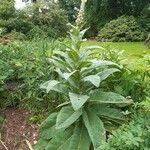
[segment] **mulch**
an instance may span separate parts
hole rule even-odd
[[[28,118],[30,114],[27,110],[23,109],[9,108],[1,110],[0,109],[0,113],[5,119],[4,126],[3,126],[0,138],[0,150],[30,150],[26,140],[32,145],[34,145],[37,141],[38,135],[37,131],[38,129],[38,125],[34,124],[31,124],[27,123],[27,118]],[[3,145],[2,143],[3,141]]]

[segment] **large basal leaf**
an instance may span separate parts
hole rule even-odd
[[[121,120],[124,120],[123,116],[124,116],[121,110],[115,108],[111,108],[104,104],[97,104],[95,105],[94,105],[92,109],[98,116],[103,117],[103,116],[109,118]]]
[[[73,132],[72,138],[71,138],[68,149],[65,150],[89,150],[90,145],[91,141],[86,128],[85,128],[84,124],[81,124],[81,125],[78,123],[77,123]]]
[[[105,80],[107,78],[111,75],[116,72],[119,72],[121,70],[114,68],[109,68],[111,69],[107,69],[103,71],[98,73],[97,75],[100,77],[101,81]]]
[[[88,131],[90,137],[93,144],[94,148],[98,148],[106,139],[105,130],[103,123],[95,113],[91,111],[90,111],[85,112],[84,110],[83,115],[83,120],[86,127]]]
[[[50,90],[51,90],[57,85],[60,83],[59,81],[55,80],[50,80],[41,85],[40,86],[41,89],[46,89],[47,94]]]
[[[39,132],[40,138],[48,140],[52,138],[55,134],[57,132],[55,127],[56,123],[57,113],[54,113],[52,114],[41,124]]]
[[[90,75],[83,78],[84,81],[88,81],[92,83],[94,86],[99,87],[101,80],[99,76],[97,75]]]
[[[85,95],[81,95],[73,93],[70,92],[69,95],[69,97],[71,101],[73,109],[76,110],[80,109],[85,103],[89,98],[89,96]]]
[[[82,109],[80,109],[76,111],[75,112],[71,106],[65,106],[67,107],[63,107],[60,111],[57,117],[56,124],[56,129],[66,128],[68,127],[72,124],[80,117],[82,113]]]
[[[70,128],[66,130],[59,133],[60,134],[55,135],[55,136],[47,145],[45,149],[46,150],[68,150],[68,147],[73,134],[73,129],[71,128],[70,130]]]
[[[93,102],[101,103],[112,104],[131,104],[132,101],[131,100],[127,100],[126,98],[119,94],[111,92],[104,92],[99,90],[95,90],[91,92],[90,95],[90,101]]]

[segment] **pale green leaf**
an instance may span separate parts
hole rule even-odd
[[[73,130],[72,129],[68,129],[64,131],[63,131],[56,135],[55,136],[48,144],[45,150],[67,150],[71,139],[72,138]]]
[[[97,45],[93,45],[91,46],[86,46],[82,47],[83,52],[84,51],[96,49],[105,49],[102,47]]]
[[[109,68],[111,69],[106,69],[103,71],[98,73],[97,75],[100,77],[101,81],[105,80],[107,78],[111,75],[116,72],[119,72],[121,70],[114,68]]]
[[[131,104],[132,101],[131,100],[127,100],[126,98],[119,94],[111,92],[104,92],[99,90],[95,90],[91,92],[90,95],[90,101],[93,102],[101,103],[112,104]]]
[[[92,61],[92,66],[91,64],[90,68],[95,68],[99,67],[108,66],[112,65],[120,67],[119,65],[111,61],[101,60],[92,60],[91,63]]]
[[[67,80],[76,72],[76,70],[70,73],[63,73],[64,78]]]
[[[89,96],[85,95],[81,95],[73,93],[70,92],[69,95],[69,97],[71,101],[73,109],[76,110],[80,109],[86,102],[89,98]]]
[[[70,142],[69,145],[68,149],[65,150],[89,150],[90,145],[91,141],[89,136],[87,130],[83,124],[82,125],[78,124],[76,124],[75,129],[74,129],[72,137]]]
[[[101,80],[99,76],[97,75],[90,75],[83,78],[84,81],[88,81],[92,83],[94,86],[99,87]]]
[[[39,132],[40,138],[45,139],[47,140],[52,138],[57,131],[56,131],[55,127],[56,121],[57,113],[54,113],[52,114],[41,124]]]
[[[59,81],[55,80],[50,80],[46,82],[39,87],[42,89],[46,89],[47,93],[51,90],[57,85],[60,83]]]
[[[85,112],[84,110],[83,115],[83,120],[86,127],[88,131],[90,137],[93,144],[94,148],[98,148],[106,139],[105,130],[103,123],[96,114],[91,111],[90,111]]]
[[[111,108],[104,104],[96,104],[98,105],[94,105],[92,109],[98,116],[103,117],[112,118],[113,119],[124,120],[123,117],[124,116],[121,110],[115,108]]]
[[[80,109],[76,111],[75,112],[71,106],[65,106],[67,107],[63,107],[60,111],[57,117],[56,122],[56,129],[66,128],[68,127],[72,124],[81,116],[82,112],[82,110]]]

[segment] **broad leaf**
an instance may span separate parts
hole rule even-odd
[[[42,139],[44,139],[48,140],[52,138],[55,134],[57,132],[55,128],[56,121],[57,113],[54,113],[52,114],[42,123],[40,127],[39,134]]]
[[[72,137],[70,141],[68,149],[65,150],[89,150],[90,145],[91,141],[89,136],[87,130],[83,124],[82,125],[78,124],[77,123],[73,133]]]
[[[111,69],[107,69],[97,74],[100,78],[101,80],[102,81],[109,77],[111,75],[116,72],[119,72],[121,70],[114,68],[109,68]]]
[[[39,87],[42,89],[46,89],[47,93],[51,90],[57,85],[60,83],[59,81],[55,80],[50,80],[46,82]]]
[[[112,104],[131,104],[132,101],[131,100],[127,100],[126,98],[119,94],[111,92],[104,92],[99,90],[95,90],[91,92],[90,95],[90,101],[93,102],[101,103]]]
[[[92,60],[91,63],[92,61],[92,66],[91,64],[90,68],[94,68],[106,66],[113,65],[120,67],[119,65],[111,61],[101,60]]]
[[[74,111],[72,107],[68,106],[64,107],[60,110],[60,111],[57,117],[56,124],[56,129],[66,128],[70,126],[72,124],[81,116],[82,112],[82,111],[80,108],[78,111]]]
[[[77,70],[74,71],[70,73],[64,73],[63,75],[66,80],[68,80],[76,71]]]
[[[90,111],[85,112],[84,110],[83,115],[83,120],[85,125],[87,129],[92,142],[94,146],[94,148],[98,148],[106,139],[105,130],[103,123],[95,113],[91,111]]]
[[[88,81],[92,83],[94,86],[99,87],[101,80],[99,76],[97,75],[88,75],[90,76],[85,76],[87,77],[83,78],[84,81]]]
[[[83,50],[84,51],[96,49],[105,49],[102,47],[97,45],[93,45],[91,46],[86,46],[82,47],[82,48],[81,52]]]
[[[92,109],[92,111],[94,111],[98,116],[102,116],[103,118],[103,116],[109,118],[121,120],[125,120],[123,118],[123,114],[121,110],[115,108],[111,108],[103,104],[96,104],[98,105],[94,105]]]
[[[68,129],[64,131],[59,133],[60,134],[55,135],[55,136],[48,144],[45,150],[67,150],[73,133],[73,130],[69,128],[70,129]]]
[[[85,95],[81,95],[73,93],[70,92],[69,95],[69,97],[71,101],[73,109],[76,110],[80,109],[85,103],[89,98],[89,96]]]

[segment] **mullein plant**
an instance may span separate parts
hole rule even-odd
[[[55,70],[59,76],[59,80],[50,80],[41,85],[41,88],[46,90],[46,92],[54,91],[58,92],[66,97],[66,102],[65,102],[57,107],[57,111],[50,114],[48,118],[41,124],[39,131],[39,140],[35,146],[35,150],[86,150],[93,149],[95,150],[99,147],[105,142],[106,138],[106,131],[110,131],[111,127],[119,125],[125,120],[122,112],[121,108],[131,104],[133,102],[123,97],[123,96],[113,92],[109,91],[102,90],[100,87],[101,83],[111,75],[121,70],[121,66],[113,62],[109,61],[95,59],[91,59],[95,49],[99,49],[103,47],[92,45],[94,46],[82,46],[83,38],[86,29],[80,31],[80,26],[81,28],[84,12],[84,8],[86,1],[82,1],[81,6],[76,23],[76,27],[70,24],[71,29],[69,33],[71,41],[70,46],[66,46],[66,48],[63,52],[62,50],[54,52],[54,54],[49,60],[54,66]]]

